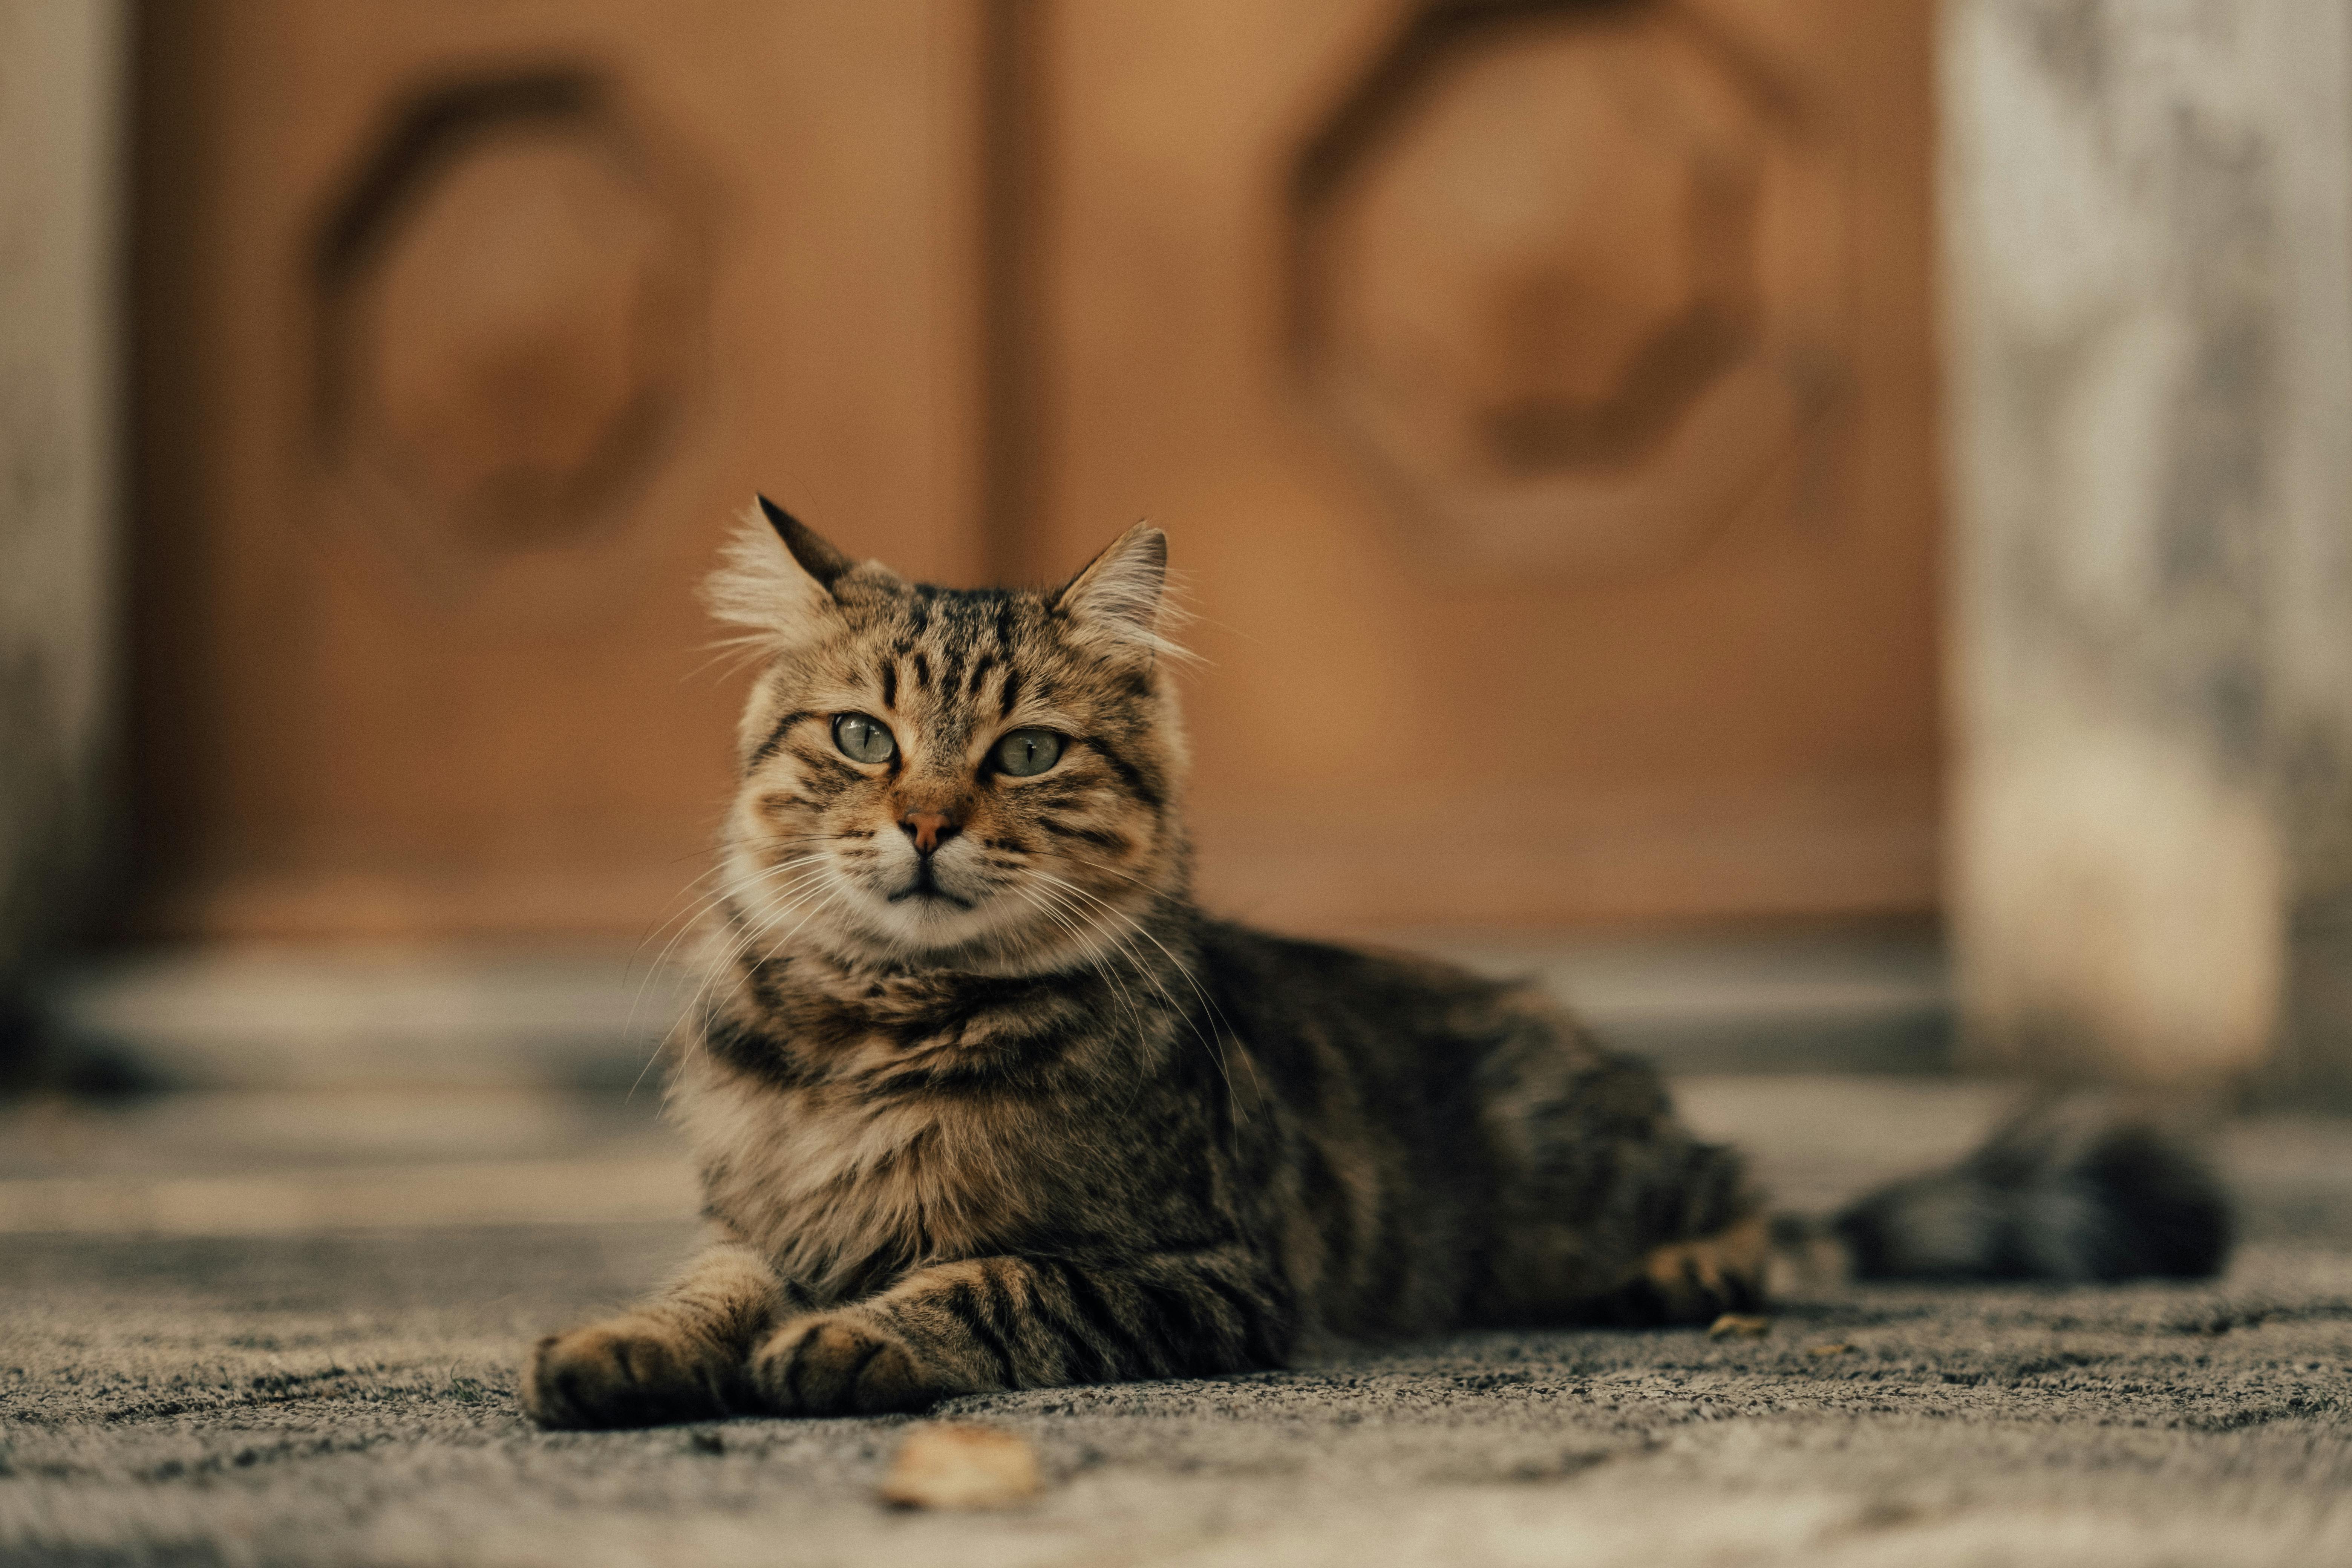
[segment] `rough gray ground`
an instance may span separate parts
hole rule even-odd
[[[226,1239],[0,1236],[0,1560],[77,1563],[853,1563],[936,1560],[993,1563],[2308,1564],[2352,1558],[2352,1131],[2328,1122],[2276,1121],[2236,1128],[2226,1147],[2250,1197],[2253,1240],[2221,1282],[2098,1289],[1859,1289],[1784,1304],[1764,1341],[1712,1343],[1697,1331],[1491,1333],[1411,1346],[1273,1375],[968,1399],[948,1413],[1024,1432],[1042,1451],[1052,1485],[1033,1509],[992,1516],[896,1514],[871,1500],[903,1421],[750,1421],[630,1434],[537,1435],[514,1414],[512,1365],[528,1338],[645,1287],[690,1244],[683,1226],[625,1225]],[[1790,1195],[1815,1202],[1964,1142],[1993,1099],[1973,1086],[1832,1080],[1719,1080],[1685,1086],[1695,1118],[1748,1137]]]

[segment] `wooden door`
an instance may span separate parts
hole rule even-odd
[[[694,879],[724,794],[736,685],[710,669],[693,589],[731,514],[765,487],[855,551],[949,582],[1062,574],[1138,515],[1164,522],[1202,616],[1192,707],[1203,887],[1223,907],[1307,928],[1889,913],[1932,905],[1937,810],[1927,0],[867,0],[157,1],[142,13],[138,682],[142,907],[150,930],[215,936],[641,935]]]
[[[729,521],[761,487],[908,570],[961,580],[977,575],[975,16],[950,1],[416,0],[170,0],[142,15],[139,793],[143,921],[151,930],[215,936],[643,933],[694,878],[728,787],[737,685],[709,666],[710,632],[691,594]]]
[[[1209,660],[1192,707],[1203,884],[1213,901],[1312,927],[1882,914],[1932,907],[1937,854],[1936,481],[1930,319],[1930,5],[1927,0],[1285,0],[1050,5],[1027,26],[1038,175],[1027,272],[1030,562],[1041,573],[1142,514],[1163,522],[1202,616],[1193,638]]]

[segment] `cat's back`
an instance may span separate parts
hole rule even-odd
[[[1203,920],[1199,942],[1207,988],[1223,1026],[1242,1041],[1274,1089],[1293,1110],[1309,1114],[1355,1109],[1385,1128],[1465,1135],[1501,1077],[1515,1076],[1532,1054],[1570,1070],[1601,1056],[1553,1004],[1529,984],[1496,980],[1427,956],[1286,937],[1230,921]]]
[[[1199,939],[1202,958],[1219,1003],[1280,1034],[1335,1027],[1401,1044],[1450,1030],[1505,1003],[1519,988],[1422,954],[1285,936],[1233,921],[1203,918]]]

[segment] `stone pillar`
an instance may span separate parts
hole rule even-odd
[[[2352,1091],[2352,16],[2342,0],[1946,0],[1941,59],[1954,763],[1951,911],[1968,1048],[1978,1064],[2210,1089],[2251,1082]]]
[[[113,744],[115,522],[121,458],[117,436],[122,98],[126,57],[123,9],[116,0],[0,0],[0,1007],[14,993],[26,957],[85,908]]]

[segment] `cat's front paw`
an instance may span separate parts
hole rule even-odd
[[[729,1384],[740,1378],[740,1369],[715,1362],[711,1347],[656,1319],[635,1316],[548,1336],[539,1342],[522,1377],[521,1401],[527,1413],[542,1427],[563,1429],[632,1427],[709,1418],[729,1415]]]
[[[832,1415],[920,1410],[953,1391],[927,1372],[920,1357],[903,1338],[863,1314],[851,1310],[803,1316],[787,1321],[752,1352],[750,1379],[763,1407],[778,1415]]]

